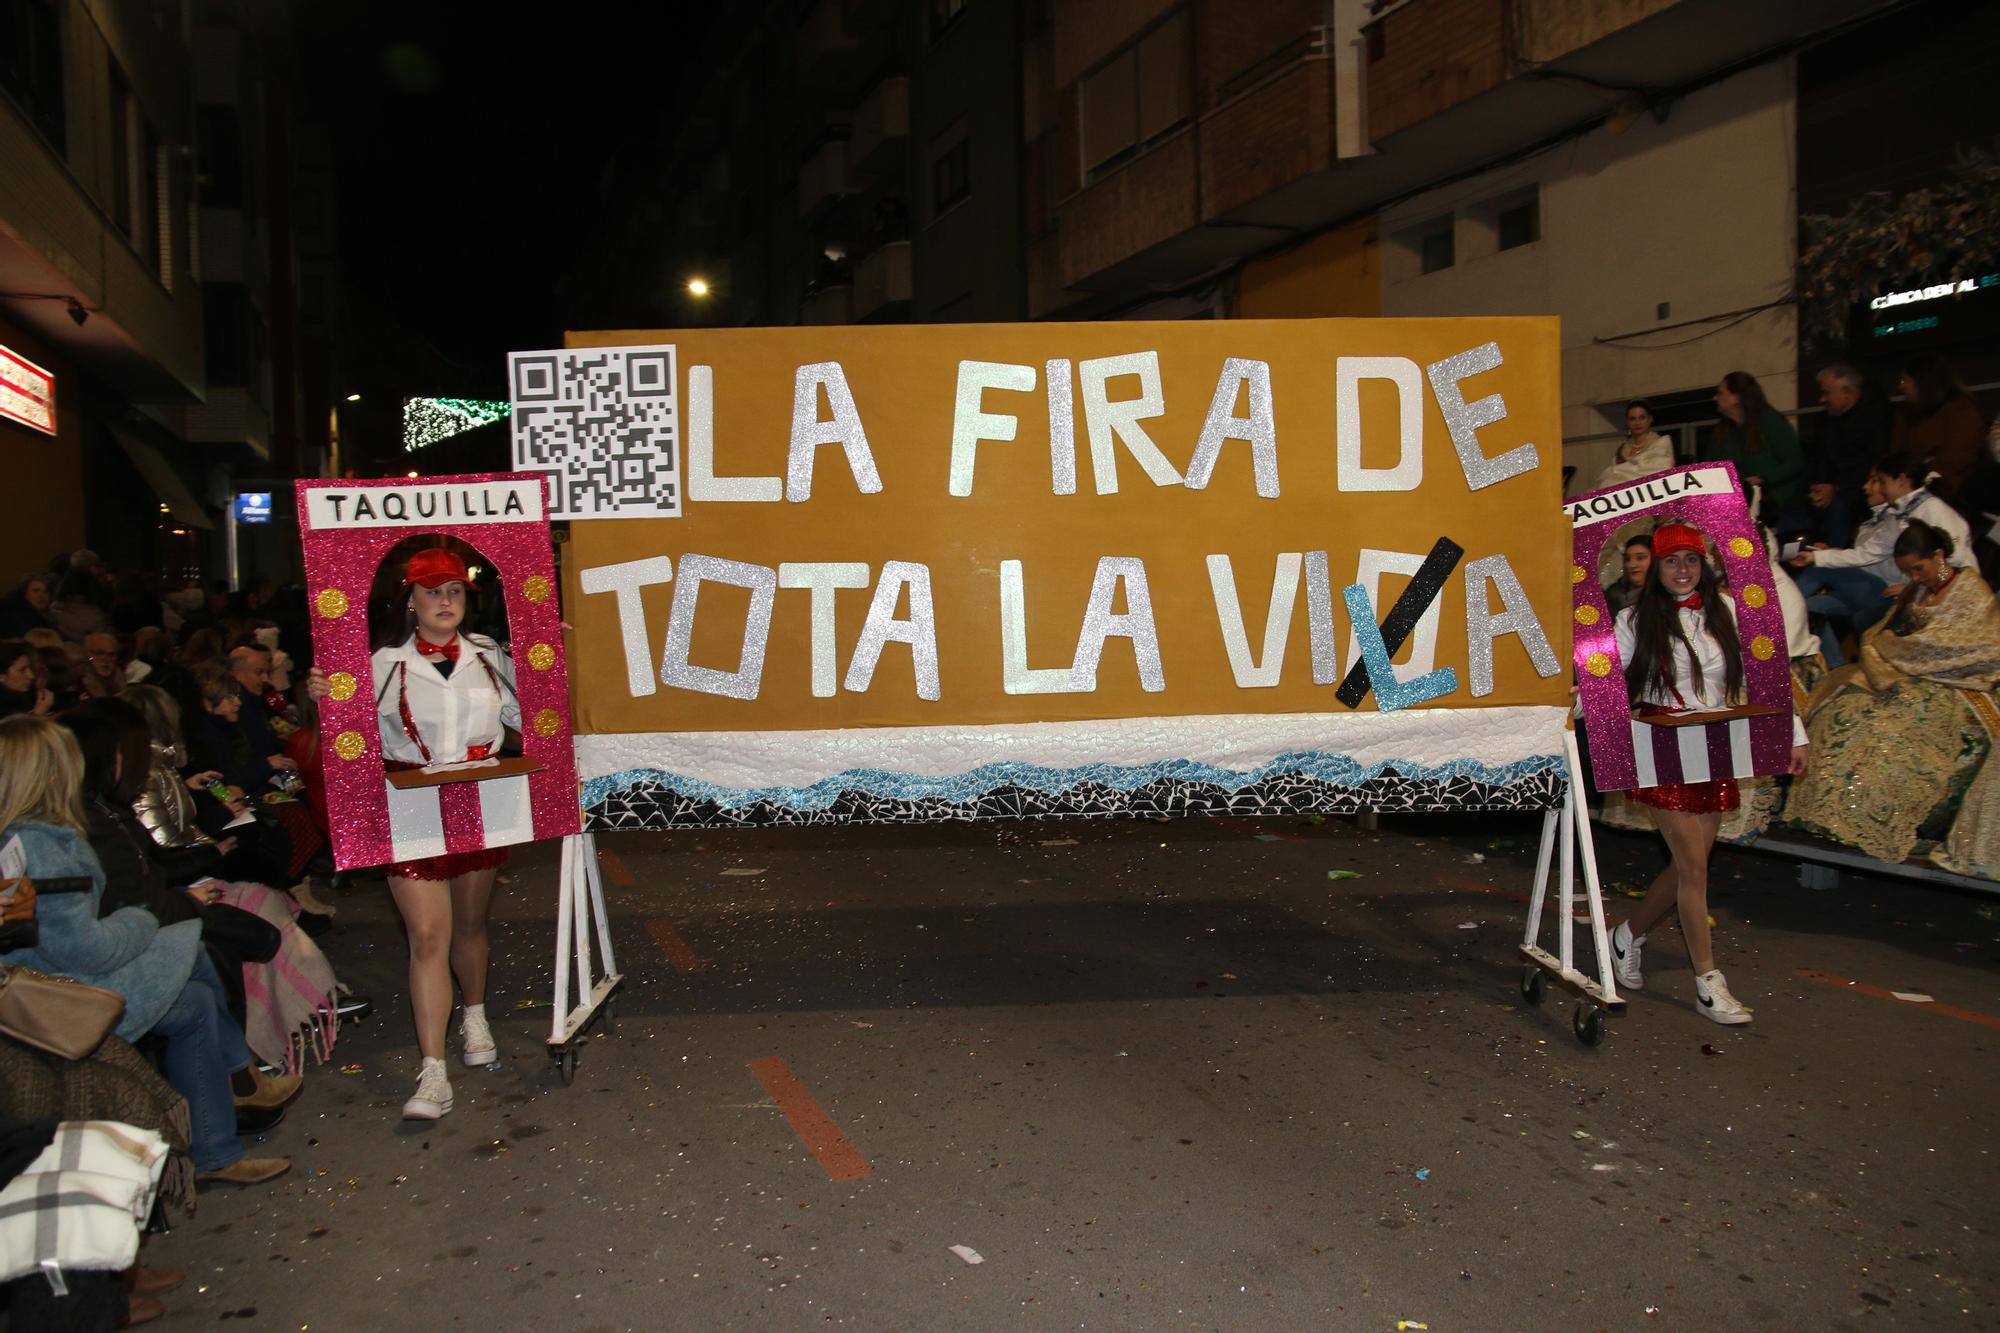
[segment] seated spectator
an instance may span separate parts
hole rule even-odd
[[[1795,431],[1783,415],[1768,405],[1763,388],[1752,374],[1736,370],[1725,375],[1717,387],[1715,402],[1720,418],[1706,457],[1733,464],[1744,489],[1761,488],[1768,520],[1782,532],[1794,530],[1793,518],[1805,508],[1805,463]]]
[[[80,643],[90,634],[109,631],[111,626],[102,604],[100,586],[93,568],[73,567],[59,582],[47,615],[52,625],[67,642]]]
[[[116,636],[107,632],[89,634],[84,641],[85,655],[80,680],[80,692],[86,699],[114,696],[122,692],[126,684],[123,664],[120,659],[119,642]]]
[[[1632,605],[1644,588],[1652,557],[1651,535],[1646,532],[1629,537],[1624,546],[1622,560],[1622,578],[1604,589],[1607,604],[1613,615]]]
[[[1676,466],[1672,445],[1668,439],[1653,430],[1654,419],[1648,404],[1643,401],[1632,401],[1625,411],[1626,439],[1620,444],[1615,461],[1602,472],[1590,489],[1597,490],[1637,480]]]
[[[269,789],[273,774],[294,770],[297,764],[283,753],[264,716],[260,699],[246,726],[245,715],[247,706],[244,690],[237,677],[215,664],[204,664],[194,669],[193,678],[202,713],[188,735],[192,761],[200,768],[219,771],[224,780],[256,802]]]
[[[1960,504],[1966,487],[1986,457],[1985,443],[1986,423],[1975,402],[1941,357],[1932,352],[1919,352],[1904,360],[1898,386],[1905,400],[1894,424],[1892,440],[1895,453],[1908,456],[1920,469],[1937,475],[1933,490],[1944,500],[1954,505]],[[1962,563],[1971,563],[1969,543],[1958,543]]]
[[[47,687],[39,683],[36,672],[35,654],[27,643],[20,641],[0,641],[0,718],[19,713],[48,714],[54,705],[54,696]]]
[[[1798,826],[1858,848],[1878,860],[1899,864],[1919,851],[1942,852],[1973,874],[1991,876],[2000,871],[2000,768],[1990,780],[1984,768],[1991,744],[1972,700],[2000,686],[2000,615],[1990,588],[1975,570],[1957,567],[1952,536],[1921,520],[1914,520],[1897,539],[1892,552],[1902,588],[1887,615],[1864,634],[1858,663],[1831,673],[1815,691],[1806,708],[1808,730],[1818,758],[1804,779],[1794,785],[1785,815]]]
[[[80,694],[78,676],[67,648],[63,646],[38,648],[36,655],[37,677],[42,687],[51,692],[55,709],[65,708],[76,702]]]
[[[1868,471],[1889,451],[1890,414],[1887,402],[1871,389],[1860,372],[1847,363],[1835,363],[1818,372],[1817,381],[1821,412],[1807,453],[1809,533],[1817,540],[1836,548],[1852,545],[1858,520],[1870,507],[1863,494]]]
[[[1797,570],[1801,590],[1807,594],[1809,611],[1828,618],[1821,628],[1822,652],[1829,666],[1840,666],[1845,660],[1833,620],[1850,620],[1857,632],[1876,622],[1885,611],[1900,582],[1893,554],[1894,544],[1910,521],[1924,521],[1953,537],[1953,564],[1966,568],[1974,564],[1966,521],[1922,484],[1922,464],[1897,453],[1876,464],[1863,488],[1872,512],[1857,531],[1855,544],[1847,549],[1811,545],[1787,562]]]
[[[122,700],[99,700],[73,710],[60,719],[77,737],[84,756],[89,837],[107,877],[106,909],[127,903],[147,908],[160,920],[200,919],[203,942],[253,1052],[268,1064],[295,1072],[305,1049],[331,1052],[334,1022],[334,976],[324,956],[294,925],[295,906],[267,885],[225,882],[215,875],[235,839],[170,848],[157,842],[135,810],[142,793],[150,789],[151,731],[141,711]],[[278,1089],[255,1069],[242,1091],[271,1105],[297,1088]]]
[[[127,1003],[115,1032],[128,1041],[153,1033],[165,1039],[164,1065],[168,1081],[189,1103],[197,1180],[257,1184],[289,1170],[289,1159],[245,1157],[230,1086],[231,1074],[249,1068],[251,1055],[229,1015],[214,970],[200,950],[199,925],[193,921],[163,926],[143,908],[125,907],[99,917],[106,879],[86,839],[82,757],[70,733],[46,718],[18,716],[0,720],[0,842],[18,836],[37,890],[37,944],[0,955],[1,959],[117,991]],[[275,1124],[281,1108],[265,1108],[251,1119],[258,1132]]]
[[[30,575],[0,605],[0,636],[10,639],[24,638],[29,630],[39,628],[54,629],[47,615],[52,602],[52,585],[47,575]]]

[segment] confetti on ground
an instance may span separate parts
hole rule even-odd
[[[1592,1136],[1588,1132],[1579,1129],[1572,1132],[1572,1138],[1579,1141],[1588,1139]]]
[[[1414,1320],[1399,1319],[1395,1326],[1399,1333],[1410,1333],[1410,1331],[1417,1331],[1417,1333],[1427,1333],[1429,1326],[1426,1322]]]
[[[1078,845],[1078,840],[1073,838],[1043,839],[1039,845],[1046,847],[1073,846]]]
[[[1486,859],[1484,853],[1474,852],[1468,854],[1464,859],[1467,864],[1472,864],[1477,865],[1485,863]]]
[[[1425,1182],[1429,1179],[1430,1172],[1429,1168],[1420,1168],[1415,1173],[1415,1178],[1420,1182]]]
[[[1478,922],[1469,921],[1459,923],[1457,928],[1461,930],[1476,930],[1478,927]]]
[[[553,1006],[553,1000],[545,998],[538,999],[527,999],[517,1000],[513,1006],[518,1010],[540,1008]]]
[[[359,1064],[348,1064],[342,1066],[340,1072],[343,1074],[360,1074],[363,1070],[363,1066]]]
[[[1276,835],[1265,833],[1254,834],[1254,840],[1268,842],[1282,840]]]
[[[949,1251],[969,1265],[978,1265],[984,1262],[983,1256],[975,1250],[967,1246],[954,1244],[948,1247]]]
[[[720,871],[723,876],[743,877],[756,876],[764,874],[764,868],[758,867],[754,868],[746,867],[733,867]]]
[[[1911,1003],[1933,1003],[1934,999],[1931,995],[1917,992],[1898,992],[1890,992],[1895,999]]]
[[[1361,873],[1349,870],[1331,870],[1327,872],[1328,880],[1335,881],[1352,880],[1362,878]]]

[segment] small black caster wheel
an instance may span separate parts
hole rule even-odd
[[[1547,987],[1547,976],[1540,967],[1530,965],[1524,970],[1519,988],[1521,996],[1530,1004],[1539,1004],[1545,996]]]
[[[578,1055],[575,1045],[570,1045],[555,1053],[554,1057],[559,1078],[563,1086],[570,1086],[574,1081]]]
[[[1596,1006],[1588,1004],[1578,1004],[1573,1017],[1573,1030],[1578,1040],[1584,1045],[1594,1047],[1600,1044],[1607,1032],[1603,1011]]]

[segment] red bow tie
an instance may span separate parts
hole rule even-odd
[[[1683,609],[1700,611],[1704,605],[1702,594],[1697,590],[1685,598],[1677,601],[1676,605]]]
[[[420,654],[429,657],[441,657],[454,663],[458,660],[460,649],[460,642],[456,634],[452,640],[442,645],[433,644],[419,637]]]

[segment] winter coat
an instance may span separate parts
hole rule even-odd
[[[190,978],[200,943],[200,922],[190,921],[162,927],[150,912],[126,906],[100,919],[99,909],[106,885],[103,870],[85,838],[74,830],[22,820],[0,831],[0,843],[19,835],[29,875],[36,885],[37,945],[0,954],[0,961],[23,965],[116,991],[126,999],[126,1011],[115,1032],[129,1042],[144,1036],[163,1016]]]

